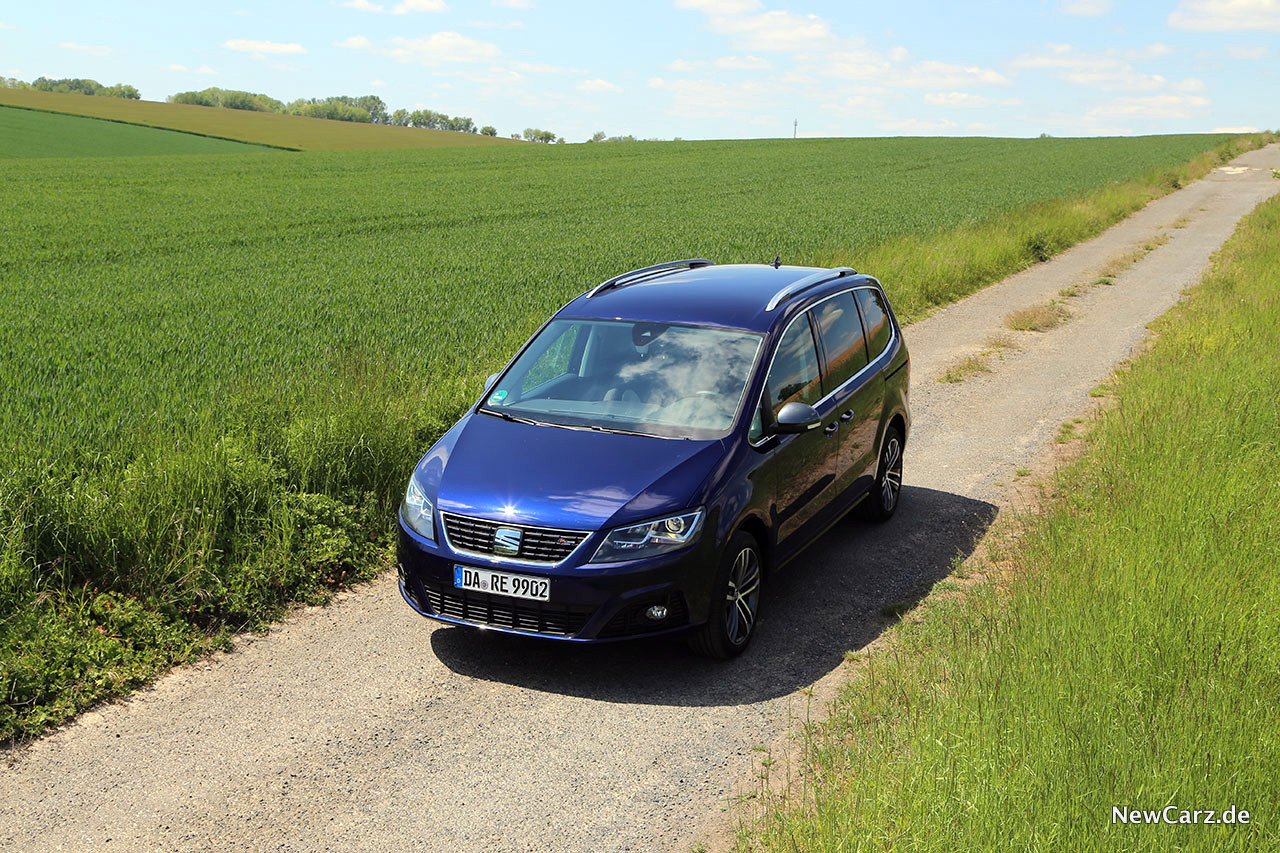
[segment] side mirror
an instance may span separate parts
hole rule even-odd
[[[493,373],[487,377],[484,387],[486,394],[499,378],[500,373]]]
[[[774,432],[781,434],[800,433],[816,428],[821,425],[821,417],[814,408],[806,404],[792,401],[784,405],[776,417]]]

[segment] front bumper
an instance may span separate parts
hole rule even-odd
[[[429,542],[406,528],[402,518],[399,522],[398,563],[400,591],[405,600],[418,614],[447,623],[575,642],[600,642],[683,633],[706,621],[715,566],[713,537],[707,529],[697,544],[685,550],[646,559],[606,564],[583,563],[596,548],[598,534],[592,536],[571,563],[558,566],[527,564],[518,565],[454,551],[444,544]],[[541,602],[454,588],[454,565],[462,565],[550,578],[550,602]],[[667,607],[667,617],[661,620],[650,620],[644,612],[655,603]]]

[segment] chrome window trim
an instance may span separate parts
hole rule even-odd
[[[884,348],[875,356],[869,359],[867,365],[820,399],[814,406],[815,410],[841,392],[875,366],[878,359],[891,349],[898,336],[897,324],[889,310],[887,296],[884,299],[886,315],[890,320],[891,335]],[[883,289],[877,284],[866,283],[828,295],[802,311],[788,323],[779,339],[789,331],[791,325],[817,307],[834,298],[861,289],[870,289],[879,290],[883,296]],[[755,441],[748,439],[749,446],[760,447],[775,436],[769,435]],[[776,347],[765,374],[767,389],[767,378],[772,369],[773,361],[777,354]],[[756,411],[762,405],[765,389],[762,388],[761,393],[756,405]]]
[[[451,542],[444,519],[445,510],[436,509],[440,516],[442,537],[447,547],[455,553],[473,556],[503,564],[543,568],[556,568],[571,560],[586,544],[597,531],[589,531],[564,528],[553,528],[536,525],[499,521],[452,512],[446,514],[489,524],[564,533],[585,534],[582,540],[563,558],[558,562],[534,561],[474,551],[456,546]]]

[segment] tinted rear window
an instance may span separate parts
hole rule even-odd
[[[825,301],[813,309],[828,362],[828,375],[825,387],[828,392],[839,386],[868,364],[862,325],[851,293],[843,293]]]
[[[854,291],[855,296],[867,335],[867,349],[872,361],[882,353],[888,344],[891,337],[891,325],[879,291],[872,288],[863,288]]]

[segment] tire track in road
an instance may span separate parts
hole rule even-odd
[[[724,665],[696,659],[674,641],[581,649],[433,625],[402,604],[391,575],[340,597],[332,607],[302,609],[263,637],[245,637],[234,651],[172,673],[125,701],[103,707],[12,755],[0,772],[0,848],[14,850],[468,850],[577,851],[676,849],[723,823],[723,800],[750,770],[752,746],[774,742],[807,712],[807,687],[827,696],[840,681],[843,651],[864,647],[884,630],[883,605],[918,598],[951,570],[953,556],[967,554],[1008,498],[1000,485],[1047,446],[1057,425],[1085,407],[1088,391],[1139,344],[1147,324],[1194,284],[1241,217],[1280,188],[1268,172],[1280,155],[1275,146],[1234,160],[1244,171],[1221,171],[1156,202],[1093,240],[955,304],[905,330],[912,354],[914,425],[907,453],[907,487],[899,515],[883,528],[844,520],[771,583],[752,650]],[[992,372],[955,386],[934,381],[956,357],[979,350],[1009,311],[1047,300],[1063,287],[1089,282],[1102,263],[1165,230],[1171,238],[1114,281],[1071,300],[1074,317],[1060,328],[1029,337]]]

